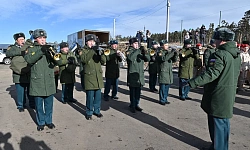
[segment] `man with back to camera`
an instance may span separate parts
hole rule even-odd
[[[241,63],[240,52],[236,46],[236,44],[233,40],[235,35],[230,29],[223,27],[218,29],[214,33],[213,38],[215,41],[217,51],[210,56],[209,58],[207,70],[203,74],[192,79],[188,82],[187,87],[188,85],[192,88],[199,86],[204,85],[204,92],[201,104],[201,108],[207,113],[208,119],[208,124],[210,136],[212,143],[208,150],[228,150],[228,146],[230,130],[230,124],[229,119],[232,118],[233,111],[233,107],[235,99],[237,84],[238,77],[240,72]]]

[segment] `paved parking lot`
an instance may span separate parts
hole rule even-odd
[[[82,90],[80,84],[80,80],[77,69],[74,97],[79,101],[74,104],[70,103],[65,105],[59,102],[61,95],[61,87],[59,83],[59,89],[54,98],[54,108],[53,121],[56,126],[54,130],[46,129],[40,132],[36,131],[35,116],[35,112],[31,109],[26,109],[24,113],[19,113],[16,107],[15,101],[16,97],[15,87],[12,81],[11,71],[7,65],[0,64],[0,149],[13,150],[95,150],[192,150],[199,149],[210,144],[206,116],[200,107],[202,92],[202,88],[193,89],[189,96],[194,100],[180,101],[178,98],[178,79],[175,73],[175,82],[171,87],[169,97],[170,105],[163,106],[158,104],[158,94],[149,92],[148,87],[148,73],[145,71],[145,76],[146,84],[142,90],[140,105],[144,110],[135,114],[130,113],[128,108],[129,102],[129,92],[126,83],[126,69],[121,69],[121,77],[119,83],[119,100],[102,101],[102,113],[104,117],[100,119],[95,117],[90,121],[86,120],[84,116],[85,112],[85,94]],[[237,94],[237,96],[234,108],[234,116],[231,120],[230,150],[239,150],[250,149],[250,89],[246,92]]]

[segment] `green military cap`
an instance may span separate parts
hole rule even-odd
[[[85,41],[88,42],[86,41],[92,40],[96,41],[96,35],[92,34],[87,34],[85,37]]]
[[[250,42],[248,41],[242,41],[242,44],[246,44],[250,45]]]
[[[109,45],[118,44],[118,41],[116,40],[112,40],[109,42],[111,44]]]
[[[213,39],[217,40],[228,41],[233,41],[234,39],[235,33],[228,28],[224,27],[220,27],[222,28],[217,28],[214,33],[213,38]]]
[[[60,49],[65,48],[63,47],[68,47],[68,43],[67,42],[64,42],[60,43],[59,47],[60,45]]]
[[[45,30],[41,29],[38,29],[34,30],[32,34],[33,34],[33,38],[35,39],[39,37],[44,36],[47,38],[47,34]]]
[[[190,39],[185,39],[184,41],[184,45],[192,44],[192,40]]]
[[[25,38],[25,37],[24,33],[17,33],[13,35],[13,38],[16,40],[21,37]]]
[[[160,42],[160,46],[163,46],[164,44],[168,44],[168,41],[166,40],[161,40]]]

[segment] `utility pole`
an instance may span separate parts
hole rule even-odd
[[[220,12],[219,22],[219,26],[220,28],[221,18],[221,10]]]
[[[169,14],[170,4],[170,0],[166,0],[167,2],[167,13],[166,26],[166,40],[169,41]]]
[[[116,39],[115,32],[115,25],[116,19],[114,17],[113,24],[113,39],[115,40]]]
[[[181,20],[181,39],[180,44],[182,44],[182,28],[183,20]]]

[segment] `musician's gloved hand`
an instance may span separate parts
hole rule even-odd
[[[121,51],[117,50],[116,52],[117,56],[121,57]]]
[[[194,55],[198,54],[199,53],[199,49],[195,48],[193,48],[192,51]]]
[[[68,57],[67,61],[68,59],[68,64],[76,64],[75,58],[73,57]]]
[[[98,46],[93,46],[94,51],[98,54],[96,55],[102,55],[103,53],[103,48],[102,48]]]
[[[41,50],[44,54],[45,52],[46,54],[47,50],[48,52],[51,46],[49,45],[42,45]]]

